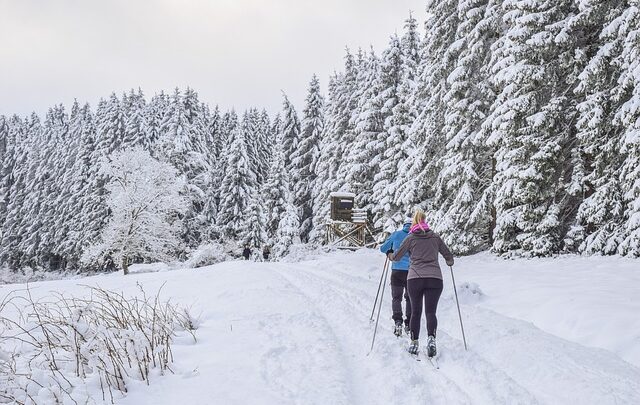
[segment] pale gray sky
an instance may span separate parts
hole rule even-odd
[[[394,31],[401,32],[404,20],[412,9],[421,29],[425,17],[424,0],[0,0],[0,114],[26,114],[34,110],[42,115],[50,105],[62,102],[69,107],[74,98],[91,103],[94,109],[97,99],[138,86],[149,96],[162,89],[170,91],[175,87],[192,86],[205,102],[239,110],[250,106],[265,107],[271,112],[277,111],[281,103],[281,89],[286,92],[300,110],[311,74],[318,73],[324,89],[330,72],[342,66],[345,46],[368,48],[371,43],[378,52],[386,46],[389,37]]]

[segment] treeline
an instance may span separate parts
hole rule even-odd
[[[43,121],[34,114],[27,118],[0,117],[0,222],[0,263],[15,268],[28,265],[49,268],[74,268],[84,248],[97,240],[109,215],[105,204],[104,179],[98,175],[99,160],[117,150],[140,145],[158,159],[172,163],[187,180],[190,208],[184,218],[184,246],[192,248],[209,241],[236,241],[254,246],[287,246],[297,240],[320,243],[324,234],[321,226],[328,218],[328,193],[339,190],[356,192],[359,205],[367,209],[375,227],[390,231],[402,222],[407,212],[419,205],[428,211],[430,222],[457,254],[467,254],[489,248],[496,253],[545,256],[560,252],[640,256],[640,17],[638,1],[606,0],[428,0],[429,16],[420,35],[416,19],[408,17],[401,35],[393,35],[384,51],[346,51],[344,69],[330,77],[326,102],[314,76],[300,117],[285,96],[282,112],[273,118],[253,108],[240,115],[205,106],[191,89],[171,95],[159,93],[147,101],[140,91],[101,101],[95,110],[75,103],[68,114],[61,105],[50,109]]]
[[[640,15],[638,1],[600,0],[430,0],[427,7],[429,15],[422,38],[416,31],[416,20],[409,18],[400,37],[394,35],[380,57],[372,52],[346,53],[344,70],[330,79],[317,190],[349,189],[358,195],[359,204],[371,210],[378,225],[393,230],[408,209],[419,204],[428,211],[431,223],[456,253],[470,253],[489,248],[498,253],[545,256],[560,252],[640,256]],[[327,212],[317,205],[319,219]]]
[[[195,90],[176,91],[171,95],[159,93],[147,101],[141,91],[132,91],[119,97],[114,94],[99,103],[95,112],[86,104],[74,103],[69,112],[61,105],[50,108],[43,122],[35,113],[25,119],[0,117],[0,155],[2,163],[0,174],[0,263],[14,269],[28,266],[49,269],[76,269],[81,267],[80,258],[85,250],[99,241],[101,233],[112,214],[107,207],[106,179],[100,170],[101,165],[113,152],[138,146],[150,152],[155,158],[172,164],[185,179],[188,186],[184,191],[190,206],[181,219],[185,252],[209,241],[237,242],[262,248],[265,244],[289,238],[288,246],[304,232],[290,190],[288,169],[293,165],[285,157],[296,156],[303,150],[290,140],[300,132],[300,125],[296,112],[285,96],[283,117],[272,120],[265,111],[250,109],[239,116],[233,111],[223,113],[200,102]],[[154,260],[153,252],[149,252],[143,259]],[[298,156],[296,166],[300,166],[305,156]]]

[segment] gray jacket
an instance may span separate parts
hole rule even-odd
[[[431,230],[409,234],[409,236],[405,238],[398,251],[393,253],[392,260],[399,260],[408,252],[410,256],[410,263],[408,279],[419,278],[435,278],[442,279],[442,273],[438,261],[438,253],[442,254],[446,261],[447,265],[452,266],[454,262],[453,256],[449,249],[439,236]]]

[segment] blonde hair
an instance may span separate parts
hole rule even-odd
[[[425,212],[420,209],[416,209],[416,210],[413,216],[412,222],[412,226],[417,224],[419,223],[426,222],[426,216]]]

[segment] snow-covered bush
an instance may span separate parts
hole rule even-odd
[[[298,243],[290,246],[288,250],[288,254],[280,259],[280,261],[293,263],[298,262],[312,260],[325,254],[334,251],[338,250],[336,247],[323,245],[322,246],[309,244],[302,244]]]
[[[185,266],[189,268],[194,268],[206,266],[233,259],[226,251],[225,246],[218,243],[208,243],[200,246],[189,254],[189,259],[185,262]]]
[[[459,302],[465,304],[473,304],[483,300],[485,295],[482,291],[477,283],[469,282],[462,282],[457,285],[457,291]],[[454,293],[453,291],[450,291],[445,299],[451,300],[455,300]]]
[[[194,330],[198,324],[186,309],[177,307],[160,299],[160,292],[149,297],[141,287],[139,296],[127,297],[120,293],[91,287],[87,299],[57,295],[36,301],[28,290],[9,294],[0,304],[0,403],[35,404],[58,404],[112,402],[122,393],[126,392],[128,383],[133,380],[150,382],[151,375],[166,372],[173,361],[171,343],[178,333],[189,333],[195,338]]]
[[[4,284],[23,283],[41,281],[67,279],[79,277],[84,276],[75,272],[55,272],[45,271],[38,268],[34,269],[30,267],[23,268],[18,271],[13,271],[8,268],[4,267],[0,269],[0,285]]]

